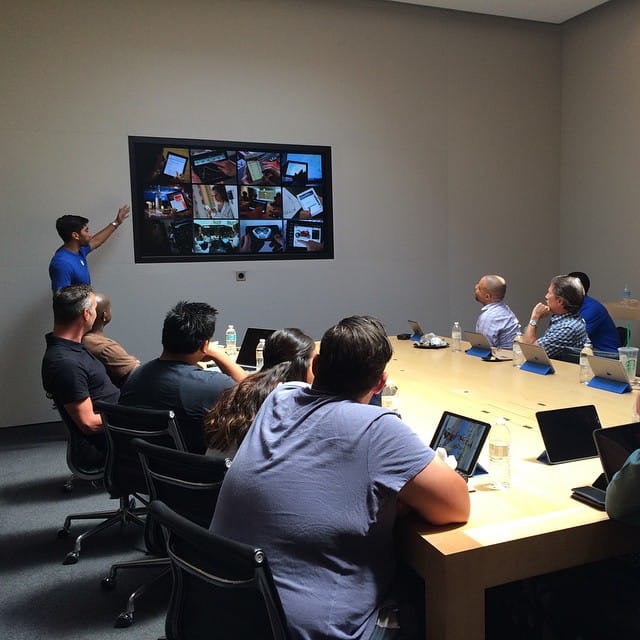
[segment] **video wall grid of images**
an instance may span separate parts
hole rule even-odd
[[[150,262],[333,258],[333,230],[331,186],[331,147],[137,137],[129,137],[135,262]]]

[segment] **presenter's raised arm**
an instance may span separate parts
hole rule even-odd
[[[129,216],[130,210],[129,205],[122,205],[119,209],[113,222],[111,222],[105,227],[93,235],[89,243],[92,250],[93,250],[101,246],[114,232],[124,221]]]

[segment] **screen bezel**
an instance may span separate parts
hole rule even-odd
[[[456,471],[465,476],[470,476],[473,474],[476,464],[489,433],[491,426],[489,423],[448,411],[444,411],[442,415],[437,428],[431,441],[430,446],[434,450],[439,447],[444,447],[450,455],[454,453],[442,444],[445,429],[448,419],[452,418],[458,421],[468,422],[473,428],[476,445],[473,454],[469,460],[469,464],[465,467],[462,466],[462,460],[457,460],[458,464]]]
[[[134,255],[135,263],[204,262],[306,260],[334,259],[334,247],[331,151],[329,146],[136,136],[128,136],[129,148]],[[310,156],[314,169],[294,176],[282,172],[273,184],[253,184],[245,182],[249,175],[238,172],[232,177],[216,175],[215,168],[207,174],[198,159],[223,153],[238,166],[241,153],[247,163],[265,154],[272,156],[280,170],[285,172],[289,163],[303,164],[297,156]],[[271,190],[273,199],[286,188],[295,194],[313,189],[321,198],[321,212],[305,219],[299,209],[291,219],[284,216],[284,207],[273,206],[265,201],[259,208],[242,207],[240,200],[242,187],[251,192]],[[196,187],[211,187],[219,185],[234,188],[237,197],[232,214],[225,210],[225,218],[205,217],[201,206],[203,197]],[[287,230],[290,225],[300,225],[307,222],[312,226],[322,225],[322,247],[304,248],[289,243]],[[241,224],[280,225],[281,233],[275,242],[257,248],[256,243],[242,242]],[[210,227],[212,221],[222,222],[237,222],[235,233],[198,246],[201,228]],[[183,175],[172,178],[164,173],[169,155],[179,157],[188,156]],[[173,211],[167,201],[167,193],[183,191],[188,207],[182,211]],[[150,169],[154,162],[158,165],[152,180]],[[152,210],[160,214],[152,217]],[[266,168],[263,175],[270,171]]]

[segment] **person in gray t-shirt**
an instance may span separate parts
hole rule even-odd
[[[395,413],[368,404],[373,394],[381,390],[386,380],[385,366],[393,353],[381,323],[372,317],[346,318],[325,333],[313,365],[315,377],[312,387],[296,382],[285,383],[268,395],[238,451],[224,481],[210,529],[217,534],[265,548],[293,638],[370,638],[375,629],[377,637],[387,637],[379,612],[389,595],[394,571],[393,528],[400,503],[410,506],[434,525],[466,521],[470,512],[466,482],[446,465]]]

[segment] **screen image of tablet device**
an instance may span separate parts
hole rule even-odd
[[[322,231],[320,227],[312,226],[302,223],[293,225],[292,244],[293,247],[306,248],[307,246],[306,242],[311,241],[318,242],[318,243],[322,242]]]
[[[445,411],[442,415],[434,435],[429,446],[434,450],[439,447],[443,447],[449,455],[454,455],[458,463],[456,471],[466,478],[472,475],[481,451],[490,430],[490,424],[476,419]]]
[[[314,188],[310,188],[298,194],[298,199],[302,208],[303,209],[309,211],[314,216],[323,212],[323,206],[321,201]]]
[[[247,168],[252,181],[258,181],[262,179],[264,174],[262,168],[261,164],[259,160],[247,160]]]
[[[288,178],[293,178],[300,174],[307,174],[308,170],[308,165],[306,162],[296,161],[288,161],[285,169],[284,176]]]
[[[594,431],[602,427],[594,404],[536,412],[536,417],[545,447],[546,455],[542,454],[540,461],[556,464],[595,457],[598,455],[593,435]]]
[[[176,191],[167,194],[168,199],[171,207],[173,211],[180,212],[184,211],[188,208],[184,194],[180,191]]]
[[[184,156],[172,152],[168,152],[163,171],[164,174],[173,177],[180,177],[184,173],[188,158]]]

